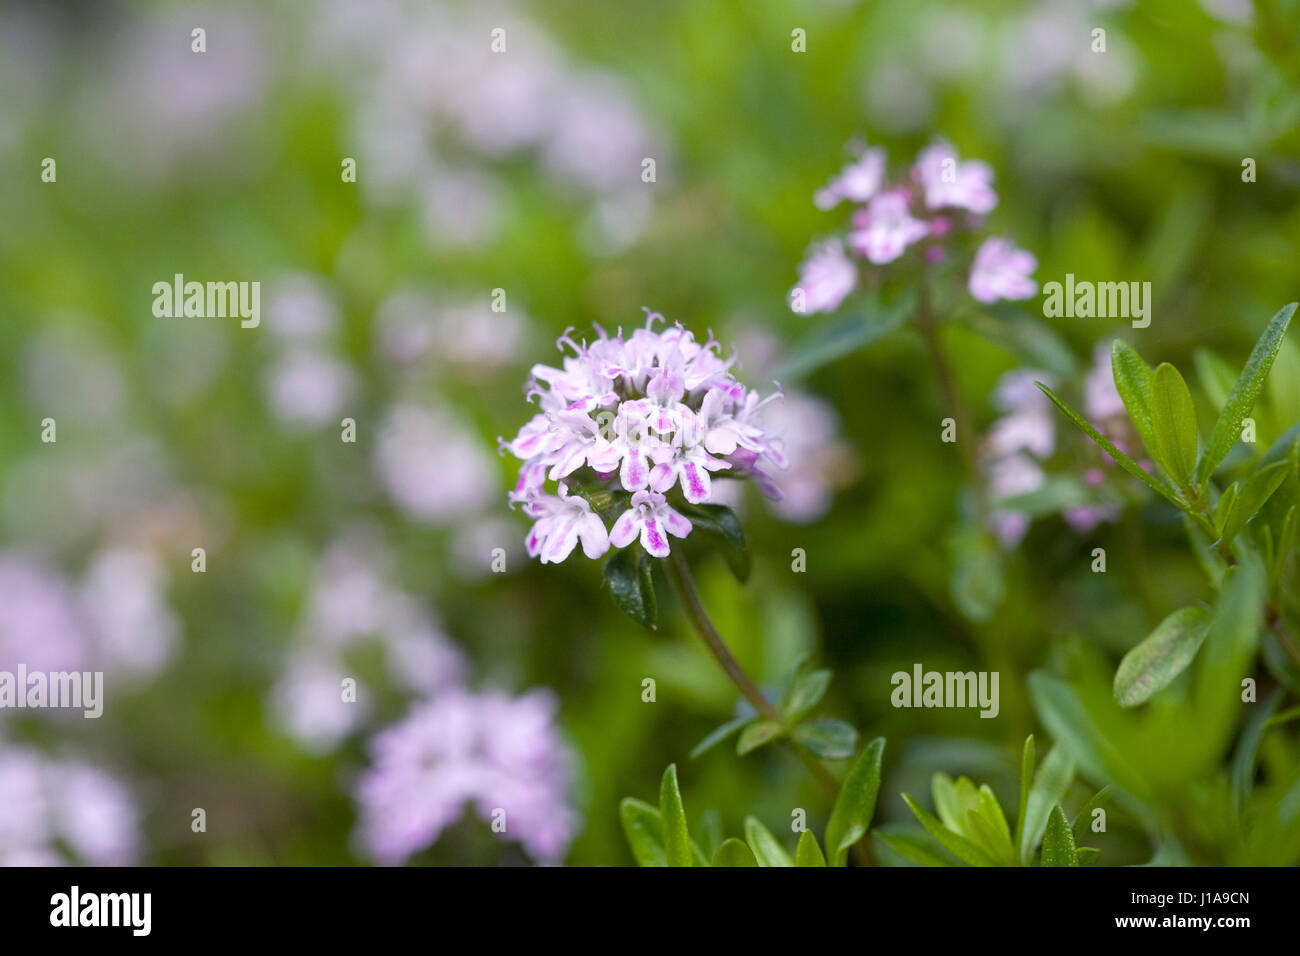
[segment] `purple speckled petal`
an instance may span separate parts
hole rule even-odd
[[[621,548],[627,546],[636,537],[636,512],[630,508],[622,514],[616,521],[609,535],[609,541],[615,547]]]
[[[651,514],[647,514],[642,521],[641,536],[640,540],[647,553],[655,557],[667,557],[670,551],[667,539],[657,518]]]

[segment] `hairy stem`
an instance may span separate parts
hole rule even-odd
[[[722,668],[743,695],[763,718],[784,724],[785,719],[779,708],[769,701],[736,659],[710,619],[701,601],[688,565],[680,550],[673,550],[665,562],[667,576],[693,626]],[[784,742],[812,775],[827,791],[833,801],[838,795],[841,784],[815,756],[795,741],[787,738]],[[875,859],[867,837],[853,845],[852,852],[860,865],[875,865]]]
[[[971,419],[957,387],[955,375],[943,351],[939,338],[938,324],[931,307],[928,286],[922,285],[916,315],[916,324],[925,343],[945,400],[955,424],[957,443],[965,465],[974,500],[978,527],[985,528],[987,505],[985,498],[984,482],[978,459],[978,442]]]
[[[665,564],[669,580],[677,594],[693,626],[720,665],[741,693],[764,719],[784,724],[785,720],[779,708],[769,701],[736,659],[725,641],[717,631],[702,604],[687,563],[678,549],[672,552]],[[792,750],[813,775],[833,796],[838,794],[839,782],[814,756],[791,740]]]

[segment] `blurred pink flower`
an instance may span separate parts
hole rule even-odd
[[[127,788],[115,778],[92,765],[71,759],[51,759],[28,747],[0,742],[0,866],[60,866],[70,862],[99,866],[123,866],[135,863],[139,850],[138,814]]]
[[[11,551],[0,554],[0,670],[14,671],[20,662],[30,670],[67,671],[87,669],[92,659],[87,623],[77,602],[75,593],[62,576],[27,555]]]
[[[432,610],[387,581],[393,572],[387,551],[368,528],[353,528],[340,540],[331,545],[319,562],[298,629],[300,637],[284,673],[271,692],[270,706],[277,724],[307,749],[320,753],[331,751],[364,723],[371,713],[369,687],[343,664],[345,652],[359,641],[374,638],[383,649],[389,677],[397,688],[424,694],[461,683],[468,666],[461,649],[446,635]],[[341,681],[349,677],[356,681],[356,701],[344,701]]]
[[[412,518],[435,523],[451,522],[485,505],[493,499],[497,481],[494,467],[478,440],[447,412],[404,403],[391,409],[381,428],[374,457],[374,466],[380,480],[395,503]]]
[[[462,690],[446,690],[413,707],[406,718],[376,736],[372,743],[373,764],[360,781],[356,793],[360,814],[359,835],[367,853],[382,864],[398,864],[436,842],[444,829],[459,820],[466,806],[472,804],[482,819],[502,825],[503,838],[521,844],[533,859],[542,863],[560,863],[576,829],[577,819],[567,801],[573,775],[571,755],[554,725],[556,702],[551,692],[536,689],[516,698],[494,691],[477,694]]]
[[[977,251],[973,263],[968,286],[971,295],[979,301],[988,304],[1004,299],[1013,300],[1029,298],[1037,293],[1038,284],[1030,277],[1037,267],[1037,260],[1031,253],[1018,249],[1007,239],[995,237],[986,240]]]
[[[896,189],[876,195],[865,208],[856,213],[853,219],[854,228],[848,238],[850,246],[869,261],[877,265],[889,263],[901,256],[907,247],[925,237],[929,231],[928,224],[911,216],[906,190]]]
[[[988,484],[987,491],[991,501],[996,502],[1038,490],[1047,481],[1043,471],[1025,454],[1013,454],[994,460],[988,467]],[[1029,516],[1019,511],[996,506],[988,516],[994,531],[1003,546],[1009,548],[1016,546],[1027,532],[1030,522]]]
[[[355,376],[348,364],[313,348],[292,350],[270,369],[267,382],[268,402],[275,417],[290,427],[319,427],[329,424],[337,424],[339,417],[356,390]]]
[[[1052,377],[1038,370],[1023,369],[1007,373],[1001,378],[995,391],[994,402],[1006,414],[991,425],[988,440],[989,449],[994,455],[1003,456],[1026,450],[1041,458],[1048,458],[1055,448],[1055,428],[1054,411],[1045,395],[1033,384],[1037,380],[1051,385]]]
[[[227,175],[236,174],[256,150],[241,150],[237,125],[261,104],[273,69],[266,42],[272,26],[257,8],[209,3],[182,8],[153,10],[125,19],[105,34],[107,62],[79,86],[81,120],[92,144],[125,175],[142,181],[188,173],[199,167],[219,164]],[[191,50],[191,30],[200,25],[206,30],[206,52],[198,56]],[[150,143],[149,150],[133,149],[138,143]]]
[[[166,599],[167,581],[160,562],[151,552],[137,548],[115,547],[99,552],[92,560],[80,589],[80,599],[87,620],[94,630],[99,660],[108,669],[140,678],[152,677],[160,671],[174,653],[180,635],[180,622]]]
[[[1065,520],[1076,532],[1085,533],[1103,523],[1114,522],[1119,519],[1121,511],[1119,505],[1111,503],[1098,503],[1067,507],[1062,513]]]
[[[1127,417],[1127,411],[1114,383],[1111,356],[1111,342],[1099,342],[1093,349],[1093,364],[1086,377],[1084,387],[1084,404],[1085,414],[1095,423],[1122,416]]]
[[[263,318],[270,331],[286,342],[301,344],[317,342],[333,334],[340,324],[339,308],[333,296],[319,278],[306,273],[290,273],[276,277],[268,283],[268,293]]]
[[[360,726],[371,710],[368,696],[358,681],[356,700],[344,700],[343,680],[351,676],[336,661],[311,650],[297,652],[271,691],[272,708],[276,721],[309,752],[324,753],[331,751]]]
[[[858,159],[846,165],[839,174],[814,196],[814,201],[819,209],[829,210],[843,200],[861,203],[870,199],[879,191],[884,179],[886,159],[885,150],[874,148],[863,151]]]
[[[814,521],[824,516],[831,506],[833,487],[837,480],[843,480],[849,468],[848,451],[838,437],[838,415],[829,403],[805,393],[786,393],[782,402],[769,404],[763,411],[763,422],[784,439],[783,452],[790,463],[789,468],[772,477],[781,497],[772,503],[773,510],[787,520],[802,523]]]
[[[853,289],[857,281],[857,268],[845,254],[840,239],[832,239],[812,248],[809,256],[800,267],[800,283],[791,291],[792,307],[804,313],[830,312],[835,310]],[[802,302],[798,297],[801,293]]]
[[[923,190],[926,207],[930,209],[955,208],[965,209],[977,214],[986,214],[997,205],[997,197],[991,186],[993,176],[992,169],[984,162],[977,160],[958,162],[955,150],[947,143],[938,143],[926,149],[919,155],[913,171]]]

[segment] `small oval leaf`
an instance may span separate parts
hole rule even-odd
[[[849,848],[868,831],[873,816],[881,783],[881,766],[885,742],[884,738],[874,738],[864,749],[853,764],[843,782],[824,834],[827,855],[831,866],[844,866]]]
[[[678,784],[675,764],[670,764],[665,771],[661,780],[660,795],[660,814],[664,847],[668,867],[689,867],[693,865],[693,854],[685,812]]]
[[[1253,410],[1255,402],[1280,348],[1287,329],[1297,306],[1295,302],[1285,306],[1274,315],[1252,351],[1241,373],[1225,401],[1219,417],[1214,426],[1205,453],[1198,462],[1196,478],[1199,487],[1204,488],[1215,471],[1238,441],[1241,435],[1242,422]]]
[[[1071,828],[1059,805],[1052,808],[1044,836],[1041,857],[1041,865],[1045,867],[1077,867],[1079,863]]]
[[[737,755],[744,755],[768,743],[782,735],[785,729],[783,725],[774,721],[760,720],[746,726],[740,736],[737,743]]]
[[[796,848],[795,867],[826,867],[826,860],[812,831],[806,829],[800,837]]]
[[[744,829],[747,841],[760,867],[792,867],[793,862],[788,854],[768,829],[755,817],[749,816],[744,819]]]
[[[818,704],[825,694],[831,680],[832,672],[827,668],[797,673],[781,699],[781,710],[788,721],[792,722],[797,720]]]
[[[722,843],[714,855],[712,865],[716,867],[755,867],[759,865],[753,853],[745,843],[735,838],[729,838]]]
[[[1162,363],[1155,371],[1152,378],[1151,406],[1152,428],[1151,440],[1154,446],[1148,449],[1175,486],[1180,489],[1188,488],[1192,482],[1197,462],[1199,439],[1194,405],[1188,387],[1177,369],[1168,363]]]
[[[620,819],[624,833],[634,858],[640,867],[666,867],[668,863],[663,843],[661,815],[658,809],[642,801],[626,797],[620,804]]]
[[[1174,680],[1193,660],[1205,636],[1210,616],[1202,607],[1190,606],[1179,609],[1168,616],[1145,639],[1126,654],[1115,673],[1113,694],[1122,707],[1131,707],[1142,703]]]
[[[620,609],[639,624],[651,630],[658,629],[657,601],[650,571],[650,560],[648,556],[630,547],[616,552],[604,565],[604,579]]]
[[[853,755],[857,739],[857,731],[853,726],[844,721],[828,717],[820,717],[796,727],[792,735],[798,742],[818,756],[827,759],[843,759]]]

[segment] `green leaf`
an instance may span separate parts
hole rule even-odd
[[[1117,338],[1112,345],[1112,373],[1116,388],[1128,412],[1130,419],[1148,451],[1152,450],[1154,429],[1152,415],[1153,372],[1136,351],[1125,341]]]
[[[1044,836],[1041,857],[1041,865],[1045,867],[1077,867],[1079,863],[1071,829],[1060,806],[1054,806],[1051,811]]]
[[[1029,797],[1031,790],[1036,759],[1035,742],[1034,738],[1032,734],[1026,737],[1023,747],[1019,782],[1020,784],[1017,820],[1014,836],[1014,844],[1020,852],[1022,861],[1025,857],[1023,842]]]
[[[1122,707],[1132,707],[1142,703],[1169,684],[1191,664],[1208,630],[1210,615],[1205,609],[1197,606],[1188,606],[1175,611],[1162,620],[1148,636],[1125,655],[1115,674],[1113,690],[1116,699]]]
[[[971,620],[986,621],[1001,603],[1005,593],[1004,551],[990,535],[978,530],[966,528],[954,533],[947,542],[952,554],[952,572],[949,585],[950,594],[962,613]]]
[[[881,766],[885,742],[884,738],[874,738],[863,750],[850,769],[842,784],[824,833],[824,841],[831,866],[844,866],[849,848],[867,832],[874,814],[881,781]]]
[[[744,821],[746,840],[760,867],[791,867],[793,863],[789,855],[766,827],[755,817],[747,816]]]
[[[969,835],[968,814],[979,807],[979,791],[968,777],[960,777],[955,781],[945,773],[940,772],[934,774],[931,781],[932,793],[938,819],[950,830],[963,835]]]
[[[927,867],[949,867],[953,865],[953,861],[936,850],[927,838],[907,831],[894,825],[873,830],[873,838],[878,841],[894,853],[915,864]]]
[[[1221,540],[1229,544],[1248,522],[1264,505],[1291,473],[1293,465],[1289,459],[1258,467],[1246,482],[1237,498],[1234,506],[1227,515],[1223,527],[1219,529]]]
[[[1228,567],[1222,556],[1213,546],[1211,535],[1186,511],[1182,516],[1183,525],[1194,557],[1206,575],[1213,588],[1217,589],[1221,587],[1223,577]]]
[[[736,578],[743,583],[748,580],[752,567],[752,559],[740,521],[728,506],[717,504],[683,504],[677,507],[692,523],[692,535],[699,533],[717,547],[726,564]]]
[[[741,734],[737,744],[737,755],[744,755],[776,739],[785,733],[785,728],[782,724],[767,720],[760,720],[748,725]]]
[[[820,702],[826,692],[833,674],[828,668],[808,671],[802,671],[796,675],[782,696],[780,708],[788,723],[793,723],[808,712]]]
[[[1080,846],[1076,848],[1076,853],[1077,865],[1081,867],[1095,865],[1099,859],[1101,851],[1096,848]]]
[[[1198,349],[1192,356],[1200,383],[1216,412],[1221,412],[1233,387],[1236,377],[1235,373],[1225,360],[1208,349]]]
[[[811,830],[804,830],[800,837],[796,849],[794,866],[799,867],[826,867],[826,861],[814,835]]]
[[[695,759],[715,746],[748,724],[754,721],[754,715],[750,714],[736,718],[721,725],[713,730],[692,749],[689,755],[691,759]]]
[[[655,631],[658,621],[657,601],[651,574],[649,556],[638,549],[626,548],[616,552],[604,565],[604,579],[621,610],[644,627]]]
[[[1291,302],[1276,313],[1255,346],[1225,403],[1213,429],[1207,446],[1196,467],[1195,477],[1198,487],[1204,489],[1212,475],[1240,438],[1242,422],[1252,412],[1258,395],[1271,368],[1297,304]]]
[[[990,787],[986,784],[981,786],[978,792],[978,804],[976,810],[968,812],[968,825],[970,833],[999,865],[1017,865],[1019,861],[1017,853],[1012,844],[1010,831],[1002,809]]]
[[[887,305],[877,301],[870,301],[865,305],[866,313],[833,320],[799,343],[777,368],[772,377],[782,382],[794,381],[839,358],[867,345],[897,329],[913,310],[916,295],[910,290],[897,297],[896,301]]]
[[[793,732],[793,737],[806,748],[824,759],[842,759],[852,756],[855,749],[858,734],[853,726],[844,721],[828,717],[820,717],[796,727]]]
[[[729,838],[720,845],[714,855],[712,865],[716,867],[755,867],[759,865],[754,854],[744,842],[735,838]]]
[[[1016,511],[1024,514],[1031,519],[1035,519],[1059,513],[1069,508],[1087,504],[1094,500],[1094,493],[1078,478],[1068,475],[1053,475],[1047,477],[1039,487],[1033,490],[999,499],[997,506],[999,510]]]
[[[1151,395],[1151,443],[1148,450],[1178,489],[1190,488],[1196,469],[1199,439],[1194,405],[1188,388],[1177,368],[1167,363],[1162,363],[1153,373]]]
[[[1140,800],[1149,800],[1149,789],[1142,775],[1135,772],[1116,746],[1099,727],[1077,692],[1068,684],[1044,671],[1036,671],[1029,674],[1028,683],[1031,699],[1042,724],[1059,745],[1065,747],[1084,775],[1093,781],[1102,782],[1112,781]]]
[[[663,841],[661,814],[658,809],[642,801],[626,797],[620,804],[620,819],[624,833],[637,864],[642,867],[666,867],[668,863]]]
[[[1034,779],[1027,801],[1025,813],[1025,824],[1018,847],[1021,860],[1027,863],[1032,857],[1032,850],[1042,838],[1049,819],[1052,807],[1058,804],[1067,792],[1074,778],[1075,766],[1067,751],[1057,744],[1048,753]]]
[[[1274,442],[1260,460],[1257,469],[1291,458],[1300,446],[1300,424],[1296,424]]]
[[[1035,383],[1067,417],[1105,451],[1124,470],[1181,509],[1185,508],[1184,504],[1161,482],[1141,468],[1132,458],[1120,450],[1108,439],[1102,435],[1085,419],[1070,407],[1049,388],[1040,382]]]
[[[1097,791],[1080,809],[1071,825],[1071,829],[1076,845],[1091,832],[1092,816],[1093,811],[1106,805],[1109,801],[1113,793],[1112,788],[1108,785]],[[1082,856],[1082,847],[1079,852]]]
[[[1052,327],[1042,321],[1042,314],[1034,315],[1019,305],[1004,301],[966,315],[963,320],[965,325],[978,335],[1015,355],[1023,366],[1041,369],[1062,380],[1071,380],[1079,373],[1079,364],[1071,347]]]
[[[664,846],[668,865],[676,867],[689,867],[693,865],[693,855],[686,817],[678,783],[675,764],[670,764],[665,771],[661,780],[660,793],[660,813]]]
[[[1279,687],[1254,711],[1242,733],[1234,756],[1232,775],[1232,799],[1234,812],[1240,817],[1249,801],[1254,783],[1257,751],[1265,732],[1285,693],[1284,689]]]
[[[942,846],[961,860],[971,866],[996,866],[995,862],[983,849],[967,838],[945,827],[942,822],[918,804],[905,792],[903,798],[914,814],[926,829]]]
[[[1232,516],[1240,490],[1239,482],[1234,482],[1222,493],[1214,510],[1213,523],[1217,534],[1222,537],[1223,531]]]
[[[725,840],[721,816],[717,810],[710,808],[701,815],[697,823],[696,831],[702,844],[701,855],[705,860],[712,860],[718,848]]]
[[[1226,572],[1198,657],[1189,704],[1196,713],[1201,734],[1207,738],[1223,733],[1225,742],[1238,721],[1241,710],[1240,680],[1253,669],[1260,631],[1264,628],[1264,608],[1267,580],[1262,561],[1253,550],[1242,549],[1238,557],[1238,562]],[[1205,741],[1202,745],[1210,749],[1215,745]]]

